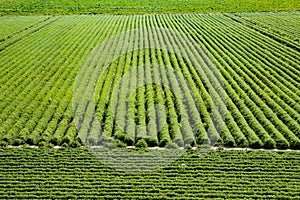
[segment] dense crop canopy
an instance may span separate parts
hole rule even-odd
[[[0,139],[2,145],[20,145],[25,143],[43,146],[47,145],[78,146],[83,144],[98,145],[114,139],[119,146],[133,145],[142,139],[150,146],[164,146],[174,143],[178,146],[203,144],[260,148],[300,149],[300,93],[299,12],[281,13],[276,17],[269,13],[251,14],[166,15],[128,16],[79,16],[29,17],[16,17],[16,21],[29,21],[22,27],[19,23],[1,33],[0,50]],[[87,92],[79,94],[81,99],[95,99],[95,106],[91,107],[86,104],[74,104],[73,100],[77,86]],[[99,81],[91,85],[83,85],[97,76],[93,71],[103,62],[104,66]],[[283,29],[277,24],[281,16],[295,24],[288,29]],[[174,37],[171,32],[166,30],[176,31],[187,37]],[[79,121],[74,120],[74,111],[81,111]],[[113,38],[111,45],[100,45],[109,38]],[[151,44],[166,46],[166,48],[150,48]],[[94,57],[90,56],[94,49],[99,50]],[[124,32],[121,39],[114,36]],[[89,87],[95,88],[93,93],[89,93]],[[78,72],[84,71],[83,76],[78,76]],[[212,66],[220,73],[214,73]],[[95,133],[94,128],[101,130]]]

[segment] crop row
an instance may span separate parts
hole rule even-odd
[[[222,198],[239,199],[243,198],[276,199],[280,198],[289,199],[297,199],[300,193],[298,176],[300,168],[298,164],[300,156],[298,152],[231,151],[212,151],[206,156],[202,158],[197,158],[199,152],[195,150],[186,153],[176,161],[159,169],[148,172],[135,172],[117,171],[108,167],[101,161],[91,155],[87,149],[62,149],[58,150],[45,148],[35,149],[26,148],[18,149],[7,148],[0,151],[1,199],[52,198],[60,199],[65,198],[100,198],[123,199],[127,198],[134,199],[146,198],[163,199],[175,198],[182,199]],[[248,168],[245,163],[251,163]],[[122,166],[126,163],[118,163]],[[251,169],[252,164],[255,168]]]
[[[299,20],[299,12],[284,12],[282,13],[271,13],[265,14],[255,13],[241,14],[237,15],[240,16],[243,20],[247,20],[250,21],[254,25],[263,27],[267,29],[272,32],[281,36],[287,37],[295,42],[299,42],[300,37]]]
[[[172,15],[138,16],[78,16],[50,17],[25,31],[18,32],[2,44],[3,49],[0,53],[1,70],[0,137],[2,145],[12,144],[17,145],[21,144],[79,146],[83,144],[97,145],[116,139],[119,146],[134,145],[143,139],[148,146],[177,146],[206,144],[239,147],[294,149],[300,149],[300,92],[299,53],[295,42],[291,45],[273,38],[248,24],[243,24],[240,18],[232,14],[216,14],[212,15]]]

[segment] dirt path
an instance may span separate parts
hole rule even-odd
[[[216,150],[220,149],[225,150],[231,150],[248,151],[278,151],[295,152],[300,152],[300,150],[288,149],[267,149],[259,148],[261,149],[245,148],[235,148],[221,147],[223,148],[217,147],[211,147],[212,150]],[[147,149],[153,149],[164,150],[167,148],[155,147],[150,147]],[[8,148],[22,148],[22,146],[15,146],[9,145]],[[35,148],[39,148],[39,147],[35,145],[31,145],[26,147]],[[60,149],[64,147],[58,146],[53,147],[56,149]],[[100,146],[93,146],[90,148],[103,148]],[[129,146],[126,148],[134,148],[134,146]],[[178,149],[184,150],[183,146]],[[195,150],[198,148],[194,147],[192,148]],[[82,148],[88,148],[86,147],[79,147]]]

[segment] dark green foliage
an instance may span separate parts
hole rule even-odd
[[[127,147],[127,144],[119,140],[115,140],[114,143],[114,144],[116,147],[125,148]]]
[[[64,142],[61,146],[65,148],[70,146],[69,145],[69,144],[65,142],[65,144]]]
[[[161,147],[165,147],[169,142],[169,140],[165,138],[161,140],[160,139],[159,146]]]
[[[46,147],[47,145],[48,144],[44,141],[42,141],[38,143],[38,146],[41,147]]]
[[[134,140],[135,139],[131,138],[131,136],[125,133],[120,133],[116,135],[115,138],[125,143],[126,145],[131,146],[134,144]]]
[[[52,143],[48,143],[47,146],[49,148],[54,148],[55,147]],[[80,147],[78,146],[71,146],[74,147]]]
[[[151,137],[147,137],[145,138],[144,138],[147,143],[149,147],[153,147],[158,146],[158,142],[157,138]]]
[[[58,145],[59,143],[59,139],[57,137],[53,137],[52,139],[51,137],[50,143],[52,143],[54,145]]]
[[[18,146],[22,144],[24,144],[24,140],[19,139],[15,139],[13,142],[13,145]]]
[[[26,140],[26,143],[30,145],[32,145],[36,144],[35,141],[34,137],[29,136]]]
[[[8,145],[9,144],[5,141],[0,141],[0,147],[7,147]]]
[[[70,145],[73,139],[71,138],[72,137],[66,136],[62,139],[61,143],[66,143],[66,144]]]
[[[135,145],[136,148],[148,148],[148,144],[147,143],[144,139],[140,139],[140,141],[139,139]]]

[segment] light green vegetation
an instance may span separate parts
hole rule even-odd
[[[113,16],[109,15],[99,16],[54,16],[14,35],[0,44],[0,139],[2,145],[36,144],[42,146],[51,144],[77,147],[82,144],[100,145],[109,138],[115,138],[128,145],[135,145],[142,138],[151,146],[164,146],[172,141],[178,145],[209,143],[214,139],[218,140],[217,145],[263,148],[300,149],[300,60],[299,43],[279,34],[274,34],[274,31],[281,31],[275,23],[268,20],[268,30],[243,19],[248,20],[247,15],[240,17],[233,14],[194,14],[192,15],[145,15]],[[226,110],[225,125],[220,137],[214,132],[205,134],[212,117],[211,110],[213,104],[209,100],[209,94],[201,73],[197,72],[195,67],[198,63],[193,63],[199,56],[189,45],[185,46],[183,39],[163,36],[161,31],[151,32],[161,42],[163,37],[172,47],[184,46],[186,54],[190,56],[191,60],[184,60],[178,55],[159,50],[143,49],[127,53],[108,66],[105,77],[100,80],[98,86],[97,117],[92,120],[99,120],[104,131],[103,135],[87,134],[79,138],[75,126],[72,105],[72,101],[75,78],[80,68],[85,64],[88,54],[106,39],[123,31],[141,27],[154,27],[175,30],[192,37],[203,49],[220,72],[226,94]],[[201,118],[201,124],[195,128],[193,120],[185,122],[176,133],[180,114],[177,108],[177,104],[169,91],[165,88],[149,85],[138,90],[130,97],[122,96],[122,89],[118,90],[119,100],[130,99],[128,107],[131,118],[142,125],[148,123],[147,118],[148,108],[155,102],[165,105],[167,114],[165,119],[158,109],[155,116],[169,125],[160,131],[157,123],[151,123],[152,131],[147,135],[133,128],[126,122],[129,118],[124,118],[124,108],[120,108],[115,116],[111,112],[111,90],[126,71],[140,63],[151,63],[171,66],[182,74],[191,86],[190,90],[172,77],[165,76],[161,68],[141,68],[144,78],[163,79],[168,82],[170,87],[180,91],[188,103],[188,110]],[[282,14],[284,19],[291,18],[291,25],[295,31],[299,31],[298,20],[299,12]],[[143,77],[131,72],[131,79],[120,87],[126,87],[132,83],[143,81]],[[125,121],[127,133],[119,132],[115,119]],[[202,70],[207,70],[208,64],[201,64]],[[192,93],[199,104],[195,106]],[[272,14],[258,14],[267,17]],[[122,49],[121,44],[115,50]],[[290,35],[288,31],[284,35]],[[146,37],[142,40],[147,41]]]
[[[262,27],[274,33],[275,34],[287,37],[291,39],[296,42],[300,42],[300,29],[299,31],[300,23],[300,13],[298,12],[284,12],[280,13],[248,13],[238,14],[238,16],[240,16],[245,20],[249,21],[254,25]]]
[[[161,0],[86,0],[76,0],[72,1],[68,0],[54,0],[50,1],[46,0],[0,0],[0,14],[5,15],[13,15],[20,14],[24,15],[39,14],[53,14],[57,15],[62,14],[129,14],[170,13],[187,13],[220,12],[245,12],[262,11],[295,10],[300,10],[300,0],[237,0]]]
[[[17,16],[2,16],[0,19],[1,23],[0,24],[0,40],[3,40],[13,36],[14,35],[26,30],[31,27],[34,26],[42,21],[47,19],[49,17],[45,16],[21,16],[23,17]]]

